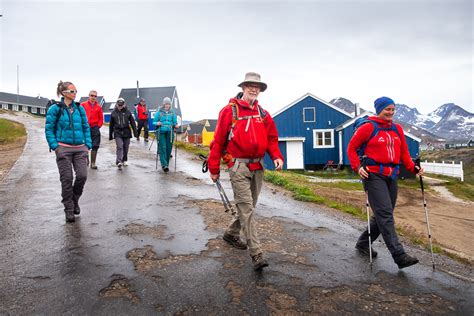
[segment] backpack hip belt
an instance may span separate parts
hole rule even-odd
[[[238,168],[238,167],[240,164],[241,163],[249,164],[250,163],[261,163],[263,159],[264,158],[254,158],[250,159],[244,158],[234,158],[231,160],[235,163],[234,164],[231,170],[235,173]]]
[[[389,163],[384,164],[376,162],[376,161],[371,158],[369,158],[367,157],[365,162],[367,166],[378,166],[379,168],[379,174],[383,174],[384,169],[387,168],[392,168],[393,170],[390,176],[393,179],[395,179],[398,173],[400,166],[399,164]]]

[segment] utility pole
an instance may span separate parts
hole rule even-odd
[[[17,104],[19,107],[19,66],[17,63]]]

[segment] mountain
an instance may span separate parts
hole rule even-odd
[[[394,120],[402,125],[406,131],[420,138],[426,142],[438,142],[443,139],[450,140],[466,140],[474,138],[474,114],[467,111],[461,107],[453,103],[449,103],[441,106],[432,112],[426,115],[419,113],[416,107],[410,107],[404,104],[396,104],[396,112]],[[353,114],[355,105],[350,100],[340,97],[330,101],[331,104],[339,107],[349,113]]]
[[[441,106],[429,115],[434,118],[440,117],[439,121],[429,130],[437,135],[441,135],[446,138],[452,140],[468,140],[474,138],[474,114],[465,110],[459,106],[452,103],[448,103]]]
[[[420,114],[416,108],[411,108],[404,104],[396,104],[396,112],[394,117],[394,121],[407,123],[423,129],[428,130],[432,128],[436,123],[436,122],[432,120],[429,116]]]
[[[350,101],[350,100],[340,97],[339,98],[333,99],[329,102],[330,104],[334,105],[347,112],[347,113],[354,114],[355,112],[355,104]],[[366,110],[362,109],[360,109],[361,112],[359,113],[366,112]]]

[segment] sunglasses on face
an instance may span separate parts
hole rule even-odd
[[[97,95],[88,95],[91,97],[97,97]]]
[[[76,94],[77,92],[77,90],[64,90],[63,93],[65,93]]]
[[[123,103],[117,103],[118,106],[123,106],[125,104]]]

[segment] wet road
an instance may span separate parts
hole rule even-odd
[[[408,249],[421,258],[421,264],[401,271],[393,263],[384,245],[377,241],[379,256],[375,261],[373,272],[368,268],[367,259],[359,256],[353,247],[363,223],[341,215],[336,215],[307,203],[296,202],[275,188],[264,188],[258,206],[258,228],[270,266],[261,273],[254,273],[247,252],[230,248],[221,239],[222,233],[230,218],[219,204],[217,190],[200,170],[200,163],[179,150],[177,172],[166,174],[155,170],[154,149],[150,152],[145,144],[132,141],[129,166],[120,171],[114,166],[115,144],[103,137],[98,157],[98,171],[90,170],[81,203],[82,214],[74,224],[66,224],[60,201],[60,183],[54,153],[49,153],[44,137],[43,120],[17,116],[28,128],[28,140],[23,154],[0,187],[0,314],[251,314],[258,315],[275,313],[331,314],[367,313],[473,315],[474,305],[472,283],[439,271],[433,272],[426,252],[416,249]],[[472,271],[446,258],[438,258],[446,270],[455,269],[467,279],[472,279]],[[223,184],[230,196],[230,183],[224,179]]]

